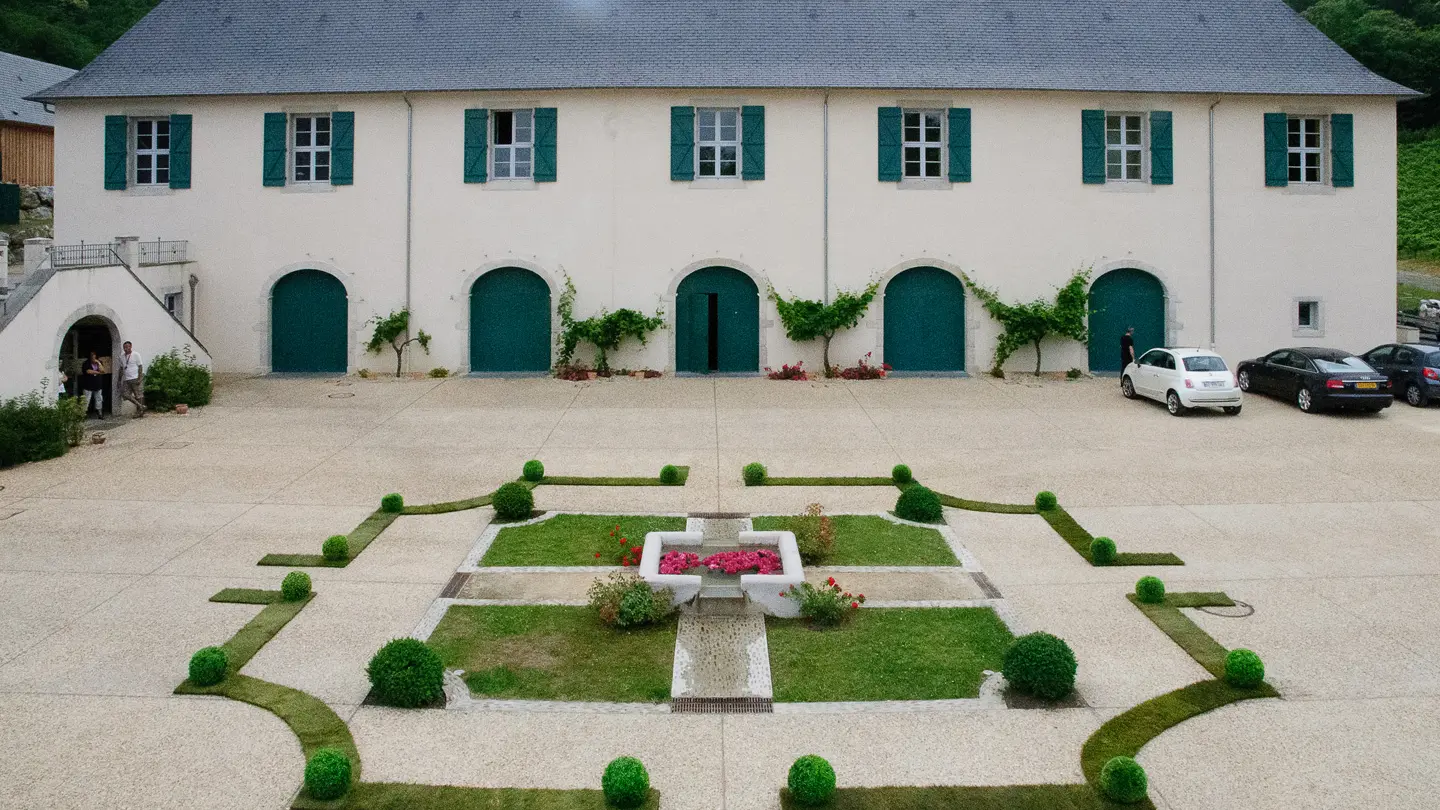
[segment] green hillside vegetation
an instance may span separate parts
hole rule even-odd
[[[159,0],[0,0],[0,50],[50,63],[78,69],[91,61],[154,7]]]
[[[1415,143],[1401,143],[1398,148],[1398,253],[1401,258],[1422,258],[1440,260],[1440,137]]]

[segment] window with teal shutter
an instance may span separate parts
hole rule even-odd
[[[1353,114],[1332,114],[1331,120],[1332,172],[1332,185],[1336,187],[1354,187],[1353,120]]]
[[[353,154],[354,112],[334,112],[331,116],[331,154],[330,181],[332,185],[353,185]]]
[[[691,106],[671,106],[671,181],[690,181],[694,179],[695,108]]]
[[[1151,183],[1155,185],[1173,185],[1173,146],[1172,113],[1167,111],[1151,111],[1150,118]]]
[[[1104,110],[1082,110],[1082,179],[1084,184],[1104,184],[1106,180],[1106,115]]]
[[[765,108],[761,106],[744,106],[741,110],[742,167],[741,171],[743,180],[763,180],[765,176]]]
[[[1265,183],[1267,187],[1284,187],[1288,185],[1289,176],[1288,157],[1288,135],[1289,119],[1286,113],[1264,113]]]
[[[557,175],[557,108],[535,108],[534,113],[534,160],[533,179],[537,182],[555,182]]]
[[[464,110],[464,151],[463,182],[468,183],[485,183],[488,179],[488,110],[481,108]]]
[[[285,112],[268,112],[264,117],[263,160],[263,185],[269,187],[277,187],[286,185],[286,175],[288,151],[287,146],[288,118]]]
[[[191,185],[191,150],[192,116],[187,114],[169,115],[169,173],[168,180],[170,189],[189,189]]]
[[[903,174],[902,154],[903,150],[902,111],[900,107],[879,107],[878,112],[878,131],[877,135],[878,153],[878,178],[880,182],[898,182],[902,180]]]
[[[126,116],[106,115],[105,120],[104,157],[104,188],[108,190],[123,190],[127,187],[128,169],[128,156],[129,124]]]
[[[948,112],[949,160],[948,175],[950,182],[971,182],[971,110],[967,108],[950,108]]]

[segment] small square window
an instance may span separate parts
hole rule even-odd
[[[1297,302],[1296,329],[1316,330],[1320,329],[1320,302],[1313,300],[1302,300]]]
[[[183,293],[177,292],[165,294],[163,300],[166,311],[175,319],[180,320],[183,314]]]

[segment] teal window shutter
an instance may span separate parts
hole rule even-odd
[[[533,179],[537,182],[555,182],[557,175],[557,108],[535,108],[534,113],[534,152]]]
[[[288,121],[287,113],[279,112],[271,112],[264,115],[263,166],[263,185],[269,187],[282,186],[286,185]]]
[[[1151,183],[1155,185],[1173,185],[1173,148],[1172,113],[1167,111],[1151,111],[1150,119]]]
[[[878,178],[880,182],[900,182],[903,176],[902,156],[903,150],[902,127],[902,110],[898,107],[879,107],[878,112]]]
[[[690,106],[671,106],[671,181],[690,181],[694,179],[695,108]]]
[[[1265,185],[1269,187],[1284,187],[1288,185],[1288,116],[1284,113],[1264,113]]]
[[[971,110],[967,108],[949,108],[948,113],[948,144],[949,160],[948,175],[950,182],[971,182]]]
[[[1105,110],[1086,109],[1082,111],[1082,179],[1084,184],[1105,184],[1106,177]]]
[[[1332,170],[1332,185],[1336,187],[1354,187],[1353,127],[1353,114],[1331,114]]]
[[[465,183],[485,183],[488,179],[488,110],[481,108],[464,110],[464,157],[463,178]]]
[[[106,115],[105,120],[104,165],[104,189],[109,190],[123,190],[127,187],[128,171],[129,128],[127,116]]]
[[[353,154],[354,112],[337,112],[331,114],[331,164],[330,181],[332,185],[353,185]]]
[[[187,114],[178,114],[169,116],[169,188],[174,189],[189,189],[191,185],[191,170],[192,116]]]
[[[765,176],[765,108],[761,106],[744,106],[741,110],[741,132],[742,142],[741,146],[742,180],[763,180]]]

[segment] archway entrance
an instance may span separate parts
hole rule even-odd
[[[547,372],[551,365],[551,289],[544,279],[532,271],[516,267],[504,267],[487,272],[472,284],[470,299],[470,371],[475,372]]]
[[[759,371],[759,292],[755,283],[748,275],[734,268],[716,266],[700,269],[685,277],[678,286],[676,297],[676,371],[699,373],[732,373]]]
[[[923,372],[964,371],[965,349],[965,296],[962,282],[953,274],[935,267],[917,267],[903,271],[892,278],[885,287],[883,303],[884,345],[883,359],[896,371]]]
[[[271,297],[271,367],[273,372],[345,373],[348,365],[348,302],[344,284],[332,275],[316,269],[303,269],[288,274],[273,285]]]
[[[64,393],[83,398],[81,403],[87,407],[87,416],[103,417],[113,413],[116,388],[114,369],[114,357],[119,351],[117,330],[109,320],[100,316],[91,315],[81,318],[67,331],[61,343],[57,367],[70,379],[63,386]],[[101,374],[85,374],[84,363],[95,352],[101,366]],[[99,402],[88,396],[88,391],[100,391]]]
[[[1092,284],[1089,295],[1089,364],[1091,372],[1122,372],[1120,341],[1128,327],[1134,327],[1135,353],[1137,357],[1150,349],[1166,344],[1165,293],[1163,285],[1153,274],[1134,268],[1122,268],[1105,273]]]

